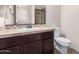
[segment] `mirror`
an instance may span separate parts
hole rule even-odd
[[[33,17],[32,16],[34,15],[31,13],[34,13],[33,9],[32,11],[33,6],[31,5],[16,5],[16,24],[34,24],[32,23],[33,19],[32,21]]]
[[[44,5],[16,5],[16,24],[22,24],[20,25],[25,24],[25,25],[28,24],[45,24],[46,10],[46,6]]]
[[[6,25],[21,25],[34,24],[45,24],[45,18],[46,14],[45,16],[46,10],[46,6],[44,5],[0,5],[0,18],[3,18],[4,20],[4,22],[2,22]]]

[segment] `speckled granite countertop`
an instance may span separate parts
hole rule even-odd
[[[49,31],[53,31],[54,28],[48,27],[39,27],[35,28],[28,28],[16,29],[7,29],[4,31],[0,31],[0,38],[3,38],[16,36],[27,35],[32,34],[45,32]]]

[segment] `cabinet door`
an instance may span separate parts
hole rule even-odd
[[[27,54],[38,54],[43,53],[43,41],[42,40],[40,41],[36,41],[28,44],[24,44],[24,53]]]
[[[54,44],[53,39],[48,39],[44,40],[44,52],[45,54],[49,54],[54,53]]]
[[[22,51],[20,51],[20,46],[15,46],[17,47],[14,47],[3,49],[0,50],[0,54],[18,54]]]
[[[18,37],[14,36],[16,37],[12,37],[4,38],[0,39],[0,49],[2,49],[10,47],[17,45],[21,44],[20,43]]]

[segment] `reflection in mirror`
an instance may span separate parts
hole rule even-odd
[[[34,14],[33,7],[32,5],[16,5],[16,24],[33,24],[33,14]],[[33,13],[33,14],[32,13]]]
[[[13,6],[11,5],[0,5],[0,18],[4,18],[3,19],[5,22],[4,21],[5,25],[10,25],[14,24],[14,13]]]
[[[0,29],[5,29],[6,25],[13,25],[14,23],[14,8],[13,10],[14,6],[12,5],[0,5]]]
[[[45,20],[46,6],[44,5],[16,5],[16,24],[45,24]]]
[[[12,5],[6,5],[6,10],[5,17],[5,21],[6,23],[4,24],[9,25],[13,25],[14,23],[14,6]]]
[[[45,20],[46,12],[46,6],[44,5],[36,5],[35,8],[35,24],[45,24]]]
[[[4,27],[4,23],[5,15],[5,6],[4,5],[0,5],[0,30],[2,26],[3,27]]]

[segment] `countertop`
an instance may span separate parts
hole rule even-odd
[[[37,27],[33,28],[28,28],[16,29],[8,29],[1,31],[0,32],[0,38],[3,38],[16,36],[27,35],[31,34],[40,33],[44,32],[53,31],[54,28],[48,27]]]

